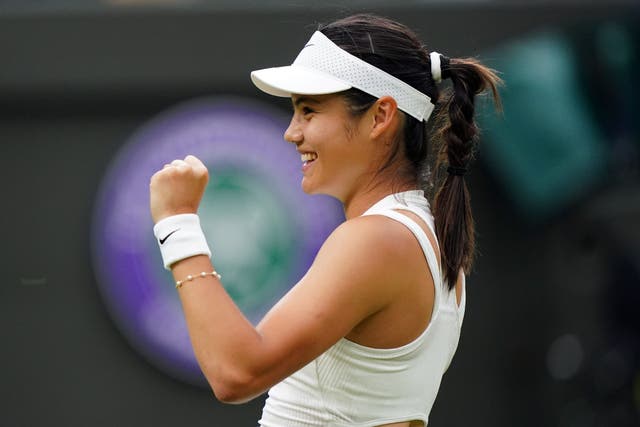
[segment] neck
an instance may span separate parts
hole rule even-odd
[[[391,185],[391,183],[387,183],[386,185],[379,185],[369,189],[356,193],[342,201],[346,219],[348,220],[361,215],[378,201],[391,194],[406,191],[418,189],[418,186],[414,184]]]

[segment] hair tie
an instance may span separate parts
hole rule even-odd
[[[448,166],[447,171],[450,175],[459,176],[464,176],[467,172],[467,168],[463,167]]]
[[[440,83],[444,79],[451,78],[450,62],[450,58],[435,51],[430,53],[431,72],[433,79],[436,84]]]
[[[441,58],[440,60],[441,55],[437,52],[434,51],[430,53],[430,57],[431,71],[432,77],[436,84],[441,83],[442,79]]]

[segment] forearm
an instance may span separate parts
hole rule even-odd
[[[218,398],[223,401],[246,400],[248,394],[258,394],[263,390],[256,390],[256,373],[264,369],[260,366],[265,360],[264,343],[260,335],[239,309],[224,289],[219,279],[213,276],[206,276],[185,282],[178,290],[183,308],[192,344],[198,363]],[[171,267],[175,280],[183,280],[189,275],[195,276],[203,272],[210,272],[214,270],[208,256],[194,256],[178,262]]]
[[[280,339],[266,340],[244,316],[226,292],[217,276],[206,275],[184,283],[178,290],[181,300],[193,348],[199,364],[219,400],[236,402],[254,397],[290,373],[292,369],[281,361],[288,355],[282,345],[282,335],[276,334]],[[174,160],[152,176],[150,182],[150,206],[152,218],[155,224],[154,233],[160,245],[164,266],[171,266],[176,281],[182,281],[188,277],[213,272],[213,267],[209,258],[210,251],[202,233],[196,212],[208,180],[208,171],[202,162],[194,156],[188,156],[183,160]]]

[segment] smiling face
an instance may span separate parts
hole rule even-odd
[[[370,137],[369,127],[373,121],[373,115],[366,113],[356,119],[349,113],[343,97],[335,94],[318,96],[292,95],[294,111],[290,124],[284,135],[286,140],[295,144],[301,155],[303,177],[301,183],[303,191],[309,194],[325,194],[335,197],[344,202],[352,197],[354,193],[370,184],[380,164],[380,151],[374,141]]]

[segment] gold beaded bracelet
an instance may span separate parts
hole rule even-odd
[[[191,281],[198,278],[203,278],[207,276],[213,276],[217,278],[219,280],[221,279],[221,275],[214,270],[214,271],[208,273],[206,272],[202,272],[196,275],[188,275],[184,280],[180,280],[176,281],[176,289],[178,289],[186,282]]]

